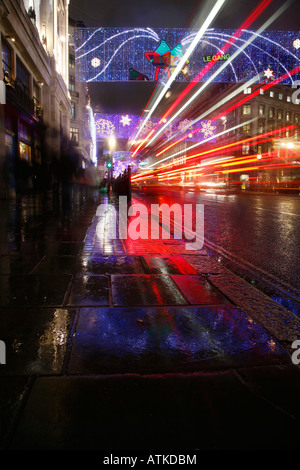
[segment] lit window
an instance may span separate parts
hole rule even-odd
[[[242,130],[243,128],[243,133],[250,133],[251,129],[251,123],[246,123],[248,124],[243,125]]]
[[[73,143],[74,142],[78,143],[79,141],[79,129],[75,128],[70,128],[70,139]]]
[[[269,118],[272,119],[274,118],[274,108],[272,107],[273,108],[269,108]]]
[[[245,143],[244,145],[243,143],[242,150],[242,154],[244,155],[248,155],[250,150],[250,146],[249,143]]]
[[[273,98],[274,96],[274,92],[272,91],[270,91],[270,97]]]
[[[245,105],[243,107],[243,115],[247,115],[251,114],[251,105],[249,104]]]
[[[278,112],[277,116],[278,120],[282,120],[283,114],[282,110],[278,110]]]
[[[289,96],[287,96],[287,102],[291,102],[291,97]]]
[[[260,133],[260,134],[265,132],[265,124],[263,120],[260,120],[258,126],[258,133]]]
[[[281,100],[283,99],[283,94],[281,93],[278,94],[278,99]]]
[[[75,77],[74,77],[70,75],[69,78],[69,91],[74,92],[75,90]]]
[[[291,116],[290,112],[287,112],[286,115],[286,121],[289,122],[291,118]]]
[[[264,115],[265,111],[265,106],[263,105],[259,105],[259,115],[262,116]]]
[[[260,89],[260,95],[264,95],[264,90],[262,89]]]
[[[69,56],[69,67],[71,68],[75,68],[75,56],[71,54]]]

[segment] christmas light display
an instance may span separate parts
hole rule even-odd
[[[171,75],[185,52],[197,34],[197,30],[162,28],[158,29],[146,28],[75,28],[75,37],[77,81],[127,81],[132,79],[145,80],[162,80]],[[256,75],[269,69],[276,78],[299,65],[299,58],[294,50],[300,48],[299,33],[286,31],[265,31],[261,35],[245,29],[242,35],[236,39],[234,44],[223,55],[219,52],[235,31],[214,29],[210,28],[205,32],[202,39],[191,55],[182,72],[177,75],[176,80],[180,81],[193,80],[199,73],[209,58],[215,62],[213,66],[206,74],[205,81],[211,77],[221,64],[228,62],[228,66],[224,68],[220,74],[214,77],[215,82],[243,82]],[[300,78],[299,74],[293,77],[288,76],[283,84],[290,84]],[[242,52],[230,63],[230,57],[240,48]],[[248,41],[253,34],[257,36],[254,41]],[[267,78],[263,77],[262,82]]]
[[[272,78],[273,76],[274,78],[273,71],[269,68],[264,71],[264,76],[268,79]]]
[[[128,115],[124,116],[116,114],[106,115],[108,114],[98,114],[96,113],[94,118],[95,120],[96,135],[97,139],[106,139],[113,136],[117,139],[129,139],[137,127],[141,125],[140,116],[136,115]],[[184,119],[175,121],[166,129],[165,134],[166,138],[170,140],[178,132],[182,134],[186,133],[190,133],[189,140],[197,142],[201,141],[209,135],[211,138],[214,134],[216,127],[211,125],[211,122],[205,120],[201,121],[199,130],[193,134],[192,130],[197,127],[193,125],[191,120]],[[158,122],[159,118],[153,117],[146,125],[142,132],[143,135],[149,133]],[[199,123],[197,125],[199,128]]]
[[[294,48],[299,49],[300,47],[300,39],[297,39],[293,41],[293,44]]]

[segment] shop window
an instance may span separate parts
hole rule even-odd
[[[31,146],[23,142],[19,142],[19,146],[20,158],[21,160],[25,160],[29,163],[31,163]]]

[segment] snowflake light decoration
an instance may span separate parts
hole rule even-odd
[[[297,49],[299,49],[300,47],[300,39],[297,39],[293,41],[293,46]]]
[[[139,126],[138,124],[138,130],[140,130],[141,128],[140,135],[142,137],[143,137],[149,134],[149,133],[153,128],[155,124],[149,118],[149,120],[145,122],[144,127],[141,126],[143,126],[143,122],[140,122]]]
[[[130,125],[131,117],[130,119],[128,115],[124,116],[123,115],[121,119],[120,120],[121,124],[122,122],[123,127],[127,125],[129,126]]]
[[[165,134],[168,139],[172,139],[171,138],[173,135],[173,128],[172,124],[168,126],[165,131]]]
[[[101,118],[97,120],[96,121],[96,125],[97,133],[102,136],[110,136],[114,134],[115,132],[115,127],[111,121]]]
[[[274,76],[273,73],[273,71],[269,68],[264,71],[264,76],[269,79],[270,78]]]
[[[95,68],[100,66],[100,59],[96,57],[94,57],[91,61],[91,65]]]
[[[199,131],[204,133],[204,138],[207,138],[214,135],[214,132],[213,132],[216,128],[216,126],[212,126],[210,119],[207,123],[203,122],[201,122],[202,127],[203,128]]]
[[[178,130],[182,133],[184,133],[187,129],[191,128],[192,124],[193,121],[191,120],[186,119],[182,121],[181,121],[178,127]]]

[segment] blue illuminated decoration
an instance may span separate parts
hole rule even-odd
[[[157,29],[147,28],[76,28],[74,34],[76,58],[77,81],[93,82],[98,81],[127,81],[131,79],[140,79],[154,81],[170,77],[180,59],[197,34],[197,30],[174,28]],[[266,31],[262,34],[257,34],[252,31],[245,30],[242,36],[236,39],[224,56],[220,51],[229,40],[235,31],[215,29],[207,29],[201,41],[189,58],[188,63],[176,78],[177,81],[194,80],[210,58],[215,62],[202,79],[207,80],[216,72],[221,62],[228,65],[213,80],[217,82],[243,82],[260,73],[262,82],[266,80],[262,72],[268,69],[273,71],[273,80],[287,73],[283,84],[290,84],[300,78],[300,73],[290,76],[289,72],[300,64],[299,32],[281,31]],[[242,47],[241,53],[230,62],[229,58]],[[254,34],[255,39],[249,43]]]
[[[132,137],[135,130],[142,126],[142,123],[139,115],[99,114],[96,113],[94,119],[95,120],[96,134],[97,139],[105,139],[111,137],[112,135],[117,139],[128,139]],[[187,119],[175,120],[166,127],[165,134],[166,139],[170,140],[179,134],[183,136],[187,135],[186,140],[190,141],[199,142],[212,137],[216,134],[216,126],[212,125],[210,121],[203,120],[193,126],[192,123],[194,121]],[[157,124],[159,121],[159,117],[152,117],[141,130],[140,135],[141,138],[145,137]],[[213,138],[209,141],[216,142]]]

